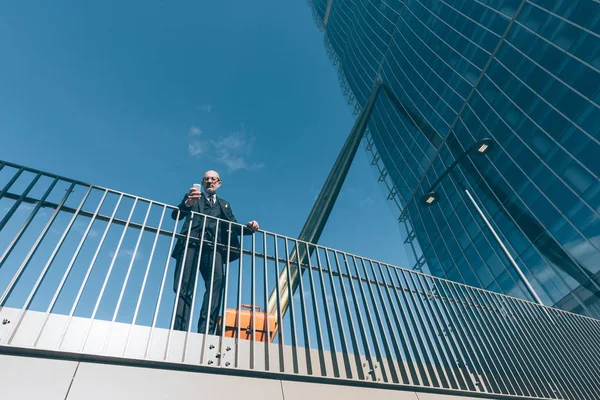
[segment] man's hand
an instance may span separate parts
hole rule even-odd
[[[197,188],[193,187],[189,190],[185,204],[185,205],[189,207],[193,205],[200,197],[200,192]]]
[[[254,231],[258,230],[259,229],[259,225],[257,221],[251,221],[247,223],[247,227]]]

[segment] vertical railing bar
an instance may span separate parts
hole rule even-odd
[[[396,316],[396,321],[398,332],[406,348],[407,361],[408,367],[411,373],[412,383],[418,386],[430,386],[431,379],[429,377],[429,373],[425,368],[425,362],[418,348],[419,344],[417,343],[409,317],[407,317],[406,308],[403,304],[404,294],[400,295],[404,290],[402,287],[402,282],[395,272],[398,283],[397,287],[394,281],[394,276],[391,271],[396,272],[397,269],[388,267],[386,271],[389,276],[390,282],[395,300],[402,315],[402,319]],[[406,333],[408,341],[404,339]],[[399,323],[403,320],[403,324]]]
[[[47,190],[32,211],[20,229],[11,241],[4,252],[0,257],[0,268],[1,268],[23,234],[35,217],[41,206],[45,201],[48,196],[55,186],[58,181],[56,178],[51,184]],[[18,207],[16,202],[5,217],[6,221],[5,223],[3,219],[4,224],[0,223],[0,231],[3,229],[4,225],[15,211]],[[37,182],[38,176],[33,180]],[[31,187],[35,184],[32,182]],[[30,187],[27,188],[30,190]]]
[[[110,323],[108,332],[105,337],[102,354],[104,354],[110,341],[112,335],[112,331],[118,314],[123,297],[137,253],[141,239],[145,230],[147,222],[153,202],[149,202],[147,211],[144,218],[134,249],[133,253],[131,257],[118,299],[113,316]],[[131,329],[131,323],[130,326]]]
[[[464,373],[464,371],[460,364],[462,362],[466,367],[466,362],[459,346],[450,326],[450,323],[444,318],[446,311],[441,308],[440,303],[443,303],[444,299],[435,286],[431,287],[427,278],[432,278],[421,274],[414,274],[424,293],[428,292],[432,293],[431,300],[425,303],[429,306],[431,314],[434,318],[439,332],[447,338],[445,340],[452,359],[451,365],[455,367],[458,372],[458,374],[452,370],[458,385],[458,389],[476,390],[470,376],[467,378]],[[438,292],[436,297],[436,292]]]
[[[483,307],[474,300],[469,297],[469,293],[470,287],[462,285],[452,285],[451,287],[455,292],[456,298],[461,299],[468,319],[476,331],[475,332],[482,349],[484,350],[483,359],[488,367],[488,371],[490,371],[489,365],[496,371],[493,375],[501,393],[509,393],[509,388],[511,384],[504,366],[502,363],[503,360],[501,352],[496,350],[495,342],[491,336],[492,332],[481,318],[479,311]],[[530,395],[530,391],[528,385],[523,385],[525,395]],[[518,378],[523,376],[515,375],[515,382],[518,382]],[[527,371],[523,371],[524,376]],[[522,365],[517,365],[522,368]]]
[[[105,290],[113,268],[122,244],[125,235],[137,204],[138,198],[135,198],[134,203],[132,207],[127,220],[120,237],[119,241],[112,259],[101,289],[93,311],[90,320],[89,327],[86,331],[84,338],[79,350],[81,352],[83,352],[93,326],[94,320]]]
[[[440,386],[439,382],[439,378],[437,374],[437,370],[432,368],[433,363],[435,361],[431,355],[428,348],[423,341],[420,330],[418,327],[417,319],[415,316],[411,306],[411,301],[409,301],[408,296],[405,292],[405,290],[399,290],[402,297],[408,314],[407,325],[410,328],[406,330],[412,332],[412,336],[416,338],[415,345],[415,354],[418,354],[426,368],[422,368],[423,372],[421,378],[424,386]],[[393,269],[400,287],[402,287],[403,280],[400,277],[399,270]],[[410,290],[410,286],[408,285],[408,281],[405,281],[407,288],[412,297],[413,294]],[[426,383],[424,378],[428,379]],[[426,359],[430,360],[428,363]]]
[[[450,342],[449,342],[442,326],[431,303],[436,301],[435,296],[429,292],[425,286],[421,282],[419,274],[408,273],[417,292],[421,291],[427,299],[423,299],[418,295],[423,313],[427,318],[432,329],[432,335],[435,340],[436,331],[439,339],[434,341],[437,345],[439,352],[442,356],[442,367],[448,369],[446,373],[449,385],[455,389],[459,389],[460,385],[456,372],[458,366],[453,363],[456,357]]]
[[[385,306],[385,300],[381,288],[381,282],[377,276],[374,265],[377,262],[370,260],[366,260],[360,256],[360,260],[364,270],[373,306],[377,312],[376,316],[383,338],[385,339],[384,344],[388,359],[388,363],[392,376],[393,383],[400,383],[399,371],[403,378],[405,378],[404,372],[404,368],[400,368],[400,363],[395,364],[394,355],[387,335],[385,335],[385,330],[383,322],[379,312],[375,298],[375,294],[368,279],[368,274],[366,268],[366,263],[368,263],[374,280],[385,321],[389,335],[392,339],[393,350],[396,356],[400,356],[397,341],[393,337],[393,329],[389,314]],[[377,263],[380,269],[382,267]]]
[[[587,351],[580,351],[577,353],[585,355],[583,356],[589,360],[584,366],[589,366],[596,371],[596,374],[589,374],[587,377],[592,385],[597,389],[600,385],[600,363],[596,362],[600,359],[599,349],[600,351],[600,336],[593,328],[592,321],[585,318],[581,318],[577,316],[560,312],[555,313],[560,316],[561,324],[567,329],[571,328],[578,336],[586,346],[585,345]],[[575,337],[573,334],[570,338],[571,347],[576,349],[583,350],[581,347],[577,347],[577,343],[572,341]],[[598,389],[596,393],[600,392]]]
[[[461,296],[459,290],[455,287],[463,287],[450,282],[444,282],[447,284],[448,290],[452,298],[456,300],[456,304],[459,309],[464,309],[463,316],[465,324],[468,328],[468,332],[472,334],[473,341],[476,345],[476,351],[480,354],[479,361],[485,363],[483,370],[482,375],[476,378],[481,380],[482,376],[487,377],[491,375],[492,379],[488,381],[490,385],[489,387],[496,393],[503,393],[502,388],[505,385],[502,379],[502,385],[498,380],[502,374],[495,363],[489,363],[490,360],[495,360],[496,358],[492,357],[488,349],[490,343],[486,343],[480,332],[480,327],[471,315],[470,304]]]
[[[506,357],[498,357],[499,363],[504,361],[504,365],[500,365],[507,376],[506,380],[512,390],[511,394],[523,395],[527,393],[519,383],[519,376],[514,374],[521,369],[522,377],[528,372],[523,370],[524,361],[519,352],[512,347],[515,343],[511,340],[507,341],[502,339],[510,336],[510,329],[504,329],[504,325],[498,322],[499,318],[493,318],[485,313],[485,309],[491,309],[493,310],[493,302],[483,296],[483,298],[476,296],[479,291],[467,291],[468,296],[475,305],[477,300],[485,303],[490,304],[489,308],[482,307],[483,311],[480,315],[491,336],[500,332],[505,334],[497,338],[500,345],[496,345],[497,353]],[[517,355],[522,360],[514,360]],[[505,359],[508,359],[509,363],[506,363]],[[510,372],[510,377],[509,375],[506,371]]]
[[[415,274],[407,271],[402,271],[408,284],[409,279],[415,289],[416,293],[413,297],[415,304],[415,309],[420,320],[426,322],[422,326],[426,332],[430,342],[430,346],[439,362],[442,374],[438,372],[438,376],[444,379],[447,386],[451,388],[453,383],[457,389],[458,382],[451,362],[448,357],[448,353],[445,348],[442,342],[441,336],[443,336],[442,332],[436,324],[434,318],[430,312],[431,306],[428,299],[423,299],[428,294],[422,287],[421,291],[417,280],[414,277]],[[436,332],[440,339],[436,341]]]
[[[590,374],[590,378],[595,377],[596,385],[600,385],[600,363],[594,362],[592,361],[600,359],[600,333],[593,324],[598,322],[598,320],[591,320],[586,318],[582,318],[569,314],[556,312],[560,315],[564,326],[570,327],[571,326],[577,331],[582,339],[587,345],[587,352],[584,352],[590,361],[587,365],[591,366],[598,372],[594,375]]]
[[[184,248],[180,269],[177,288],[172,315],[167,338],[163,360],[166,361],[169,353],[172,333],[177,315],[177,311],[181,297],[181,292],[183,281],[183,276],[185,272],[185,268],[190,242],[191,231],[193,230],[194,220],[194,216],[202,218],[202,228],[200,237],[197,238],[198,242],[197,256],[198,258],[196,269],[199,267],[201,259],[202,250],[204,242],[204,236],[206,224],[206,215],[199,214],[195,212],[189,212],[189,223]],[[186,323],[187,325],[186,333],[184,339],[184,350],[181,357],[185,360],[187,339],[187,334],[191,325],[193,315],[191,309]],[[194,302],[195,286],[197,279],[198,269],[195,272],[194,286],[192,296],[193,298],[190,305],[190,310]],[[188,279],[186,287],[186,292],[190,283]],[[182,321],[180,324],[180,329],[183,322],[183,316],[181,315]],[[183,308],[183,315],[187,313]]]
[[[552,367],[558,379],[562,380],[563,385],[560,389],[576,394],[577,398],[581,398],[585,396],[586,392],[582,385],[592,389],[592,391],[587,393],[587,397],[595,399],[593,383],[586,378],[592,374],[581,374],[579,370],[581,364],[577,366],[579,354],[574,357],[577,346],[570,346],[567,344],[571,338],[559,325],[560,313],[556,312],[550,308],[544,307],[530,307],[527,303],[515,301],[514,307],[520,309],[528,317],[529,321],[536,321],[535,328],[527,326],[527,330],[532,332],[537,338],[537,334],[543,326],[549,333],[538,339],[538,344],[537,348],[543,347],[546,349],[542,353],[543,357],[548,359],[547,364]],[[556,393],[555,396],[564,397],[564,393]],[[585,340],[585,336],[577,338],[580,340]],[[558,386],[553,389],[558,392]],[[559,382],[553,382],[556,386]],[[552,317],[550,313],[555,314]],[[552,357],[548,357],[551,353]]]
[[[556,352],[554,347],[550,344],[546,347],[546,340],[537,334],[542,327],[539,325],[543,322],[548,322],[551,324],[548,328],[555,325],[556,321],[548,313],[552,310],[540,308],[543,314],[539,320],[535,317],[540,317],[540,314],[530,313],[528,309],[522,306],[521,302],[516,300],[497,297],[496,300],[498,303],[505,304],[508,309],[511,310],[515,317],[513,325],[517,327],[523,336],[528,335],[527,344],[535,340],[535,346],[530,349],[526,348],[532,354],[538,356],[538,360],[543,362],[548,353],[553,353],[553,358],[546,363],[548,367],[554,370],[554,385],[558,384],[557,380],[561,380],[565,390],[570,385],[572,390],[576,392],[580,390],[576,385],[571,386],[572,375],[563,379],[560,378],[561,374],[565,371],[563,367],[567,363],[567,359],[562,359],[561,352]],[[530,329],[528,321],[536,321],[536,329]],[[523,315],[523,323],[519,324],[516,318],[519,314]],[[553,344],[557,347],[562,340],[561,340]],[[557,360],[560,360],[562,366],[558,366]],[[545,350],[538,354],[541,347]],[[553,393],[552,386],[548,392]],[[548,335],[548,339],[555,335]],[[576,397],[581,398],[581,393]]]
[[[477,379],[483,378],[487,383],[486,388],[492,389],[493,386],[480,358],[481,352],[478,342],[467,333],[471,332],[471,328],[467,325],[465,317],[459,305],[460,299],[456,298],[456,301],[450,301],[455,298],[449,288],[450,282],[445,280],[437,279],[432,280],[439,294],[448,299],[447,303],[447,307],[442,303],[445,307],[451,320],[454,322],[455,330],[461,330],[457,336],[464,348],[464,353],[469,359],[473,373],[477,373]],[[474,380],[472,372],[468,370],[471,375],[471,379]],[[474,382],[475,387],[477,388],[477,382]],[[484,391],[480,387],[479,390]]]
[[[145,292],[145,288],[151,265],[153,260],[157,242],[159,237],[166,210],[166,206],[163,206],[161,215],[154,240],[142,283],[141,291],[140,292],[134,313],[133,319],[128,331],[126,343],[122,356],[126,356],[131,336],[132,329],[136,324],[140,306],[141,305],[141,301]],[[144,357],[146,359],[146,353]]]
[[[300,248],[300,243],[295,238],[294,241],[295,253],[297,262],[298,276],[300,299],[301,317],[304,333],[304,343],[307,373],[309,375],[313,375],[313,370],[311,352],[311,346],[309,334],[308,320],[304,295],[304,287],[302,277],[303,273],[302,268],[302,260]],[[310,260],[308,260],[308,264],[309,266],[308,271],[310,274]]]
[[[571,364],[578,364],[579,371],[578,375],[581,381],[588,386],[592,390],[587,394],[593,396],[593,393],[600,393],[600,366],[598,361],[600,358],[595,350],[594,346],[598,347],[598,337],[596,337],[596,341],[592,342],[592,333],[581,327],[585,322],[585,319],[557,311],[554,313],[558,322],[563,328],[562,333],[567,339],[563,345],[572,351],[564,351],[569,355],[571,360]],[[590,373],[586,374],[580,374],[588,368]]]
[[[361,296],[365,309],[367,322],[373,337],[373,342],[375,346],[375,350],[380,366],[383,382],[389,382],[388,371],[393,383],[399,381],[396,369],[393,364],[393,358],[387,337],[375,298],[375,297],[365,264],[364,258],[351,256],[351,259],[356,271],[357,278],[357,283],[359,287]],[[375,324],[372,317],[372,313],[369,307],[369,303],[364,288],[366,284],[375,315],[375,320],[378,326],[380,335],[381,343],[377,336]],[[361,264],[365,277],[365,283],[361,283],[360,277],[359,264]],[[386,357],[389,361],[387,367],[385,366],[382,347],[386,354]],[[373,273],[373,280],[378,286],[377,277]]]
[[[281,307],[281,299],[280,286],[277,279],[280,275],[279,268],[278,239],[278,235],[273,235],[274,242],[275,260],[275,283],[276,281],[275,287],[277,299],[277,324],[278,346],[279,366],[280,372],[285,372],[284,342],[283,321],[283,315]]]
[[[270,325],[270,317],[267,306],[269,297],[268,288],[268,262],[267,237],[266,232],[263,231],[263,256],[264,278],[264,292],[265,296],[264,299],[265,303],[264,318],[264,326],[263,326],[265,334],[263,334],[265,345],[265,370],[270,372],[270,347],[271,337],[269,325]]]
[[[586,351],[580,351],[579,354],[583,353],[589,361],[585,366],[590,366],[597,373],[588,375],[592,385],[595,383],[596,393],[600,392],[598,389],[600,386],[600,363],[595,362],[600,359],[600,344],[600,335],[594,331],[593,326],[590,326],[593,321],[587,319],[564,313],[557,313],[555,314],[559,315],[563,326],[574,329],[578,335],[586,345]],[[574,346],[573,340],[574,336],[571,336],[571,346]]]
[[[54,260],[73,224],[91,191],[92,187],[89,187],[78,207],[66,227],[54,248],[38,277],[24,304],[23,308],[20,310],[15,323],[7,336],[8,337],[7,344],[11,343],[21,323],[25,313],[44,279],[50,266]],[[57,208],[54,214],[50,219],[47,225],[48,229],[53,222],[55,216],[59,213],[60,209],[66,200],[75,184],[73,182],[72,184],[60,205]],[[29,253],[24,262],[24,268],[26,268],[30,258],[33,254],[39,243],[37,240]],[[7,290],[7,295],[0,300],[0,307],[4,305],[6,300],[11,292]],[[48,230],[45,227],[44,232]],[[43,233],[39,236],[46,235]]]
[[[318,305],[315,286],[311,264],[311,255],[310,248],[308,243],[304,242],[306,250],[308,265],[307,271],[309,276],[309,280],[312,299],[313,306],[313,310],[315,325],[317,341],[317,345],[319,354],[319,360],[321,371],[321,376],[327,376],[327,370],[326,366],[323,341],[320,318],[318,310]]]
[[[512,299],[503,297],[492,293],[477,290],[475,293],[482,297],[489,299],[489,303],[495,306],[499,310],[505,311],[506,316],[500,313],[501,317],[495,318],[496,321],[509,322],[512,327],[512,331],[517,331],[514,341],[506,341],[507,348],[519,344],[516,349],[518,351],[513,351],[521,360],[514,360],[513,367],[516,372],[519,366],[524,371],[523,374],[528,373],[537,367],[538,372],[531,375],[534,379],[543,375],[540,365],[547,376],[536,382],[542,392],[546,391],[546,395],[553,396],[552,389],[548,384],[548,377],[552,377],[550,370],[553,366],[552,363],[544,363],[544,354],[539,355],[539,346],[531,346],[531,334],[528,341],[524,339],[529,333],[524,326],[519,323],[517,310],[513,310],[514,319],[511,315],[511,308],[509,304],[505,309],[504,305],[512,302]],[[508,323],[496,324],[500,327],[507,325],[505,338],[510,336],[510,330]],[[524,368],[522,367],[528,364],[533,364],[533,369],[531,366]],[[529,322],[525,318],[523,322]],[[523,349],[527,353],[523,355]]]
[[[229,279],[229,267],[231,252],[231,239],[233,226],[231,221],[228,221],[227,230],[228,235],[227,242],[227,250],[226,261],[224,267],[223,295],[222,304],[220,334],[219,347],[218,345],[219,353],[222,355],[219,359],[219,366],[222,366],[222,362],[224,358],[223,344],[226,330],[227,302]],[[241,257],[241,251],[240,254]]]
[[[552,359],[547,361],[547,365],[555,371],[555,379],[562,381],[564,391],[569,387],[572,392],[579,392],[577,396],[580,398],[583,394],[582,389],[576,384],[572,384],[572,382],[578,382],[576,368],[572,368],[574,363],[567,356],[563,357],[563,352],[556,349],[564,343],[564,332],[552,332],[554,333],[545,337],[548,339],[557,339],[559,334],[562,340],[554,340],[554,344],[550,343],[546,346],[546,340],[537,334],[541,328],[540,324],[544,322],[548,324],[545,328],[556,328],[556,319],[547,314],[553,310],[547,309],[535,308],[529,309],[519,301],[507,299],[503,303],[512,309],[515,315],[519,312],[525,315],[531,321],[537,321],[536,325],[536,329],[530,329],[529,324],[523,324],[523,328],[519,326],[522,332],[526,333],[536,341],[536,345],[534,353],[542,347],[545,349],[540,356],[542,360],[551,352],[553,356]],[[568,375],[562,379],[559,377],[566,372]],[[567,369],[563,367],[570,363],[571,368]],[[556,380],[553,384],[557,384]]]
[[[494,336],[495,332],[488,323],[485,312],[485,304],[480,306],[480,301],[486,302],[475,296],[471,296],[472,288],[465,286],[454,286],[455,290],[467,305],[472,304],[472,307],[467,307],[467,314],[472,317],[473,324],[482,328],[478,332],[483,346],[491,360],[497,360],[493,365],[498,372],[497,381],[508,394],[511,389],[515,390],[513,383],[518,384],[520,378],[527,377],[528,372],[523,368],[523,364],[515,364],[522,370],[522,375],[518,376],[513,374],[512,379],[507,375],[511,370],[509,366],[505,361],[506,356],[510,359],[510,354],[503,353],[498,345]],[[519,387],[524,394],[528,392]],[[528,388],[527,383],[523,387]]]
[[[32,180],[26,188],[18,198],[0,222],[0,232],[7,223],[23,201],[23,200],[36,184],[39,180],[42,175],[39,172]],[[46,192],[47,193],[43,198],[43,200],[40,200],[37,205],[38,209],[44,201],[47,196],[54,186],[58,180],[58,178],[55,178],[52,185]],[[2,265],[2,261],[4,257],[0,258],[0,265]],[[11,185],[15,182],[11,180],[10,185]],[[4,194],[3,190],[2,197]]]
[[[98,255],[111,226],[121,201],[124,195],[125,194],[121,193],[114,208],[110,218],[106,225],[102,236],[93,256],[80,287],[73,304],[69,313],[67,322],[61,333],[58,345],[55,349],[60,350],[66,334],[72,320],[73,316],[82,294],[87,284],[87,281],[95,264]],[[71,261],[70,268],[73,264],[76,257],[75,256]],[[88,230],[91,228],[93,219],[88,226]],[[87,234],[89,231],[86,231],[86,236]]]
[[[103,195],[83,235],[63,275],[45,313],[44,319],[37,334],[35,336],[33,347],[37,346],[43,330],[49,318],[51,312],[58,297],[62,291],[63,286],[70,273],[72,267],[86,238],[91,228],[108,192],[106,189]]]
[[[213,240],[212,258],[211,261],[212,264],[210,277],[207,313],[204,332],[198,332],[203,334],[202,352],[200,358],[200,364],[204,364],[204,356],[206,352],[207,339],[209,334],[211,315],[211,310],[213,293],[215,289],[214,286],[214,275],[216,267],[223,268],[222,264],[217,266],[216,259],[217,250],[218,246],[219,230],[220,225],[219,220],[213,217],[206,216],[203,220],[206,225],[208,224],[207,218],[209,218],[215,222],[215,232]],[[193,314],[196,295],[198,287],[197,283],[200,272],[202,253],[200,252],[198,256],[198,266],[196,271],[196,275],[193,294],[193,298],[190,313],[190,323],[188,326],[186,337],[186,346],[189,335],[191,332],[191,321]],[[184,354],[188,353],[186,347],[184,349]],[[204,240],[204,232],[201,239],[202,243]],[[217,316],[214,316],[216,321]]]
[[[254,234],[251,237],[251,294],[251,309],[250,313],[251,325],[250,352],[250,370],[255,369],[256,361],[255,362],[256,353],[255,349],[256,325],[256,298],[255,300],[256,292],[256,260],[255,253],[256,255],[255,244],[256,240]]]
[[[346,268],[350,290],[358,321],[358,325],[363,346],[364,346],[365,354],[370,371],[368,375],[373,382],[377,380],[375,372],[376,365],[373,360],[373,353],[367,335],[367,329],[366,329],[355,288],[354,286],[349,264],[345,253],[342,253],[343,262],[339,261],[340,252],[333,250],[335,257],[337,267],[341,275],[343,271],[341,267],[343,264]],[[382,363],[382,358],[376,345],[376,357],[381,365]],[[343,278],[340,274],[340,283],[342,288],[344,287]],[[348,307],[347,313],[351,314]],[[360,355],[359,348],[357,350]]]
[[[149,336],[146,347],[144,355],[144,359],[147,359],[149,353],[153,338],[159,311],[165,284],[174,241],[177,231],[178,224],[181,214],[181,210],[177,207],[177,212],[175,220],[175,224],[172,232],[170,241],[169,250],[167,254],[163,275],[154,314]],[[160,233],[160,228],[157,231],[157,238]],[[169,331],[173,328],[171,324]],[[176,279],[175,275],[173,279]]]
[[[60,212],[61,208],[68,198],[75,184],[76,183],[72,183],[68,190],[67,190],[60,203],[51,216],[32,245],[23,261],[13,276],[4,292],[0,297],[0,307],[4,306],[5,302],[10,294],[11,294],[14,287],[20,279],[24,269],[28,266],[31,259],[36,253],[40,243],[45,237],[50,227],[53,223],[56,217]],[[33,211],[37,213],[37,208]]]
[[[598,319],[592,319],[591,317],[582,315],[581,324],[583,326],[585,326],[587,331],[596,336],[600,336],[600,320]],[[570,314],[569,318],[574,318]],[[600,350],[600,346],[599,348],[596,350]]]
[[[290,314],[291,331],[292,346],[293,370],[295,374],[299,373],[298,359],[297,344],[297,336],[295,322],[294,302],[292,290],[291,285],[289,284],[287,285],[288,295],[288,299]],[[288,239],[284,237],[286,260],[286,270],[287,278],[288,282],[292,282],[291,278],[290,267],[290,255],[289,250]]]
[[[528,336],[528,340],[522,345],[529,354],[529,357],[524,357],[525,359],[537,356],[538,361],[543,367],[546,363],[546,370],[549,375],[553,377],[555,381],[551,384],[558,384],[557,380],[562,380],[563,385],[570,385],[571,378],[560,379],[562,368],[557,365],[556,361],[559,357],[554,358],[545,363],[544,360],[549,352],[554,352],[553,346],[546,346],[546,341],[537,335],[541,327],[538,322],[535,329],[531,330],[529,327],[529,322],[535,320],[535,316],[528,313],[528,310],[520,306],[520,302],[509,298],[505,298],[498,296],[487,295],[494,298],[499,307],[506,305],[509,314],[508,318],[519,331],[521,337]],[[553,325],[555,322],[550,319],[549,310],[542,310],[543,314],[540,322],[549,322]],[[552,395],[553,389],[551,386],[547,391]],[[535,342],[534,346],[528,346],[531,342]],[[550,373],[550,369],[554,370],[554,374]],[[515,318],[510,317],[511,311]],[[545,350],[540,353],[542,346]],[[547,378],[543,381],[547,383]],[[522,318],[517,317],[521,314]],[[575,387],[571,388],[576,391]],[[520,323],[522,319],[523,323]]]
[[[438,383],[442,387],[449,386],[449,380],[444,363],[444,359],[440,354],[436,345],[433,329],[430,320],[422,315],[421,294],[418,289],[410,277],[411,273],[402,269],[399,272],[401,274],[409,290],[411,282],[412,282],[415,289],[414,293],[411,292],[411,296],[407,296],[411,301],[407,303],[408,307],[414,309],[414,320],[420,322],[419,326],[422,333],[421,337],[424,337],[423,346],[427,355],[431,361],[430,366],[433,370]],[[436,365],[439,361],[439,367]]]
[[[344,361],[344,367],[346,370],[346,376],[352,376],[352,368],[350,364],[350,353],[348,350],[348,343],[346,340],[346,332],[338,298],[333,272],[333,268],[329,256],[328,250],[324,248],[325,254],[325,261],[327,264],[327,270],[329,277],[334,309],[337,322],[340,328],[340,343],[342,347],[342,357]],[[344,301],[344,306],[351,330],[351,338],[354,348],[355,346],[354,359],[359,379],[367,379],[362,367],[362,363],[360,360],[360,350],[354,329],[354,321],[351,313],[343,277],[341,268],[338,259],[338,252],[333,251],[338,269],[339,273],[340,285]],[[335,377],[341,376],[339,366],[337,355],[337,350],[334,340],[333,352],[331,356],[333,363],[333,373]],[[330,336],[335,339],[333,328],[331,324],[332,335]],[[344,262],[348,261],[344,257]]]
[[[21,175],[24,170],[24,167],[20,167],[18,170],[9,181],[3,188],[0,192],[0,199],[3,198],[6,193],[12,186],[17,180]],[[2,164],[5,165],[5,163]]]
[[[483,370],[477,371],[477,364],[473,360],[469,349],[470,343],[467,345],[463,339],[464,336],[462,332],[464,328],[460,322],[458,315],[451,305],[445,305],[451,301],[445,295],[436,283],[440,280],[433,277],[429,277],[432,285],[438,294],[440,300],[438,307],[446,325],[451,334],[451,336],[457,347],[458,355],[460,355],[460,359],[454,359],[459,368],[469,390],[482,391],[473,380],[474,374],[481,374]],[[423,279],[429,278],[423,275]],[[463,366],[461,369],[461,364],[462,361]]]
[[[386,276],[381,263],[375,262],[378,266],[384,285],[386,292],[386,296],[393,313],[393,319],[390,318],[388,313],[385,313],[391,335],[393,334],[392,319],[397,330],[397,335],[396,339],[399,339],[402,345],[402,350],[397,340],[392,340],[397,359],[398,366],[403,379],[403,384],[413,384],[413,378],[417,373],[412,362],[408,362],[412,358],[408,348],[409,346],[404,337],[402,328],[400,325],[400,318],[397,310],[390,293],[390,285],[395,292],[395,286],[393,282],[388,283]],[[379,291],[382,304],[385,304],[381,290],[381,285],[377,285]],[[411,376],[407,375],[406,368],[410,369]],[[388,272],[389,274],[389,265],[384,264]],[[407,361],[405,366],[404,359],[404,355]]]
[[[335,378],[341,376],[339,369],[337,354],[337,350],[331,317],[329,310],[328,298],[321,260],[319,247],[315,245],[315,249],[319,270],[319,274],[321,290],[324,303],[325,316],[327,321],[329,341],[331,346],[330,351]],[[352,378],[352,373],[350,363],[349,356],[345,339],[345,335],[341,321],[339,308],[337,300],[337,295],[333,289],[332,294],[332,300],[333,300],[337,318],[340,329],[339,335],[342,346],[342,356],[344,360],[344,366],[346,370],[346,378]],[[331,275],[331,271],[328,265],[328,270]]]
[[[239,369],[239,357],[241,338],[241,315],[242,293],[243,262],[244,252],[243,254],[244,249],[243,242],[244,237],[243,233],[240,237],[240,255],[239,259],[238,282],[237,311],[236,316],[236,322],[235,326],[236,332],[236,340],[235,363],[235,367]]]
[[[522,386],[518,384],[528,372],[522,368],[526,360],[521,359],[521,363],[512,359],[520,353],[514,351],[510,346],[515,342],[508,340],[505,347],[503,341],[498,340],[500,345],[497,344],[494,335],[501,329],[498,324],[494,324],[495,320],[487,315],[484,310],[488,307],[481,306],[479,325],[486,328],[486,338],[491,337],[488,341],[490,347],[494,353],[494,359],[498,360],[499,365],[502,371],[499,376],[506,391],[511,394],[522,395],[527,395],[526,385]],[[461,290],[466,301],[471,301],[475,308],[479,301],[486,304],[486,299],[476,296],[468,287],[460,286],[457,291]],[[510,336],[510,330],[505,330],[504,338]],[[515,375],[517,371],[521,371],[521,375]],[[506,363],[507,358],[511,364]],[[501,378],[505,376],[506,380]],[[497,356],[499,354],[504,356]]]

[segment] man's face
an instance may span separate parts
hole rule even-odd
[[[203,184],[204,192],[208,195],[214,195],[219,187],[221,186],[221,183],[219,175],[216,171],[210,171],[205,172],[203,178],[202,186]]]

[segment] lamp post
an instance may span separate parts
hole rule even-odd
[[[485,138],[476,142],[467,150],[460,155],[437,179],[421,199],[422,203],[426,206],[431,206],[439,201],[440,195],[435,190],[436,187],[446,175],[449,175],[457,164],[470,155],[486,155],[494,146],[495,142],[490,138]],[[469,191],[458,178],[458,183],[477,212],[489,230],[515,270],[525,285],[531,295],[539,305],[543,305],[543,303],[520,268],[483,212],[481,208],[477,203]]]

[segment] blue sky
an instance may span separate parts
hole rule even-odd
[[[204,2],[193,1],[85,2],[65,1],[4,3],[0,8],[0,158],[174,205],[193,183],[198,182],[206,169],[217,169],[224,183],[218,194],[229,200],[239,221],[257,220],[265,230],[293,237],[297,236],[354,120],[339,87],[336,73],[325,52],[322,33],[315,26],[307,3],[264,0],[260,2],[234,1]],[[408,267],[396,219],[398,213],[388,201],[362,146],[321,239],[321,244],[393,264]]]

